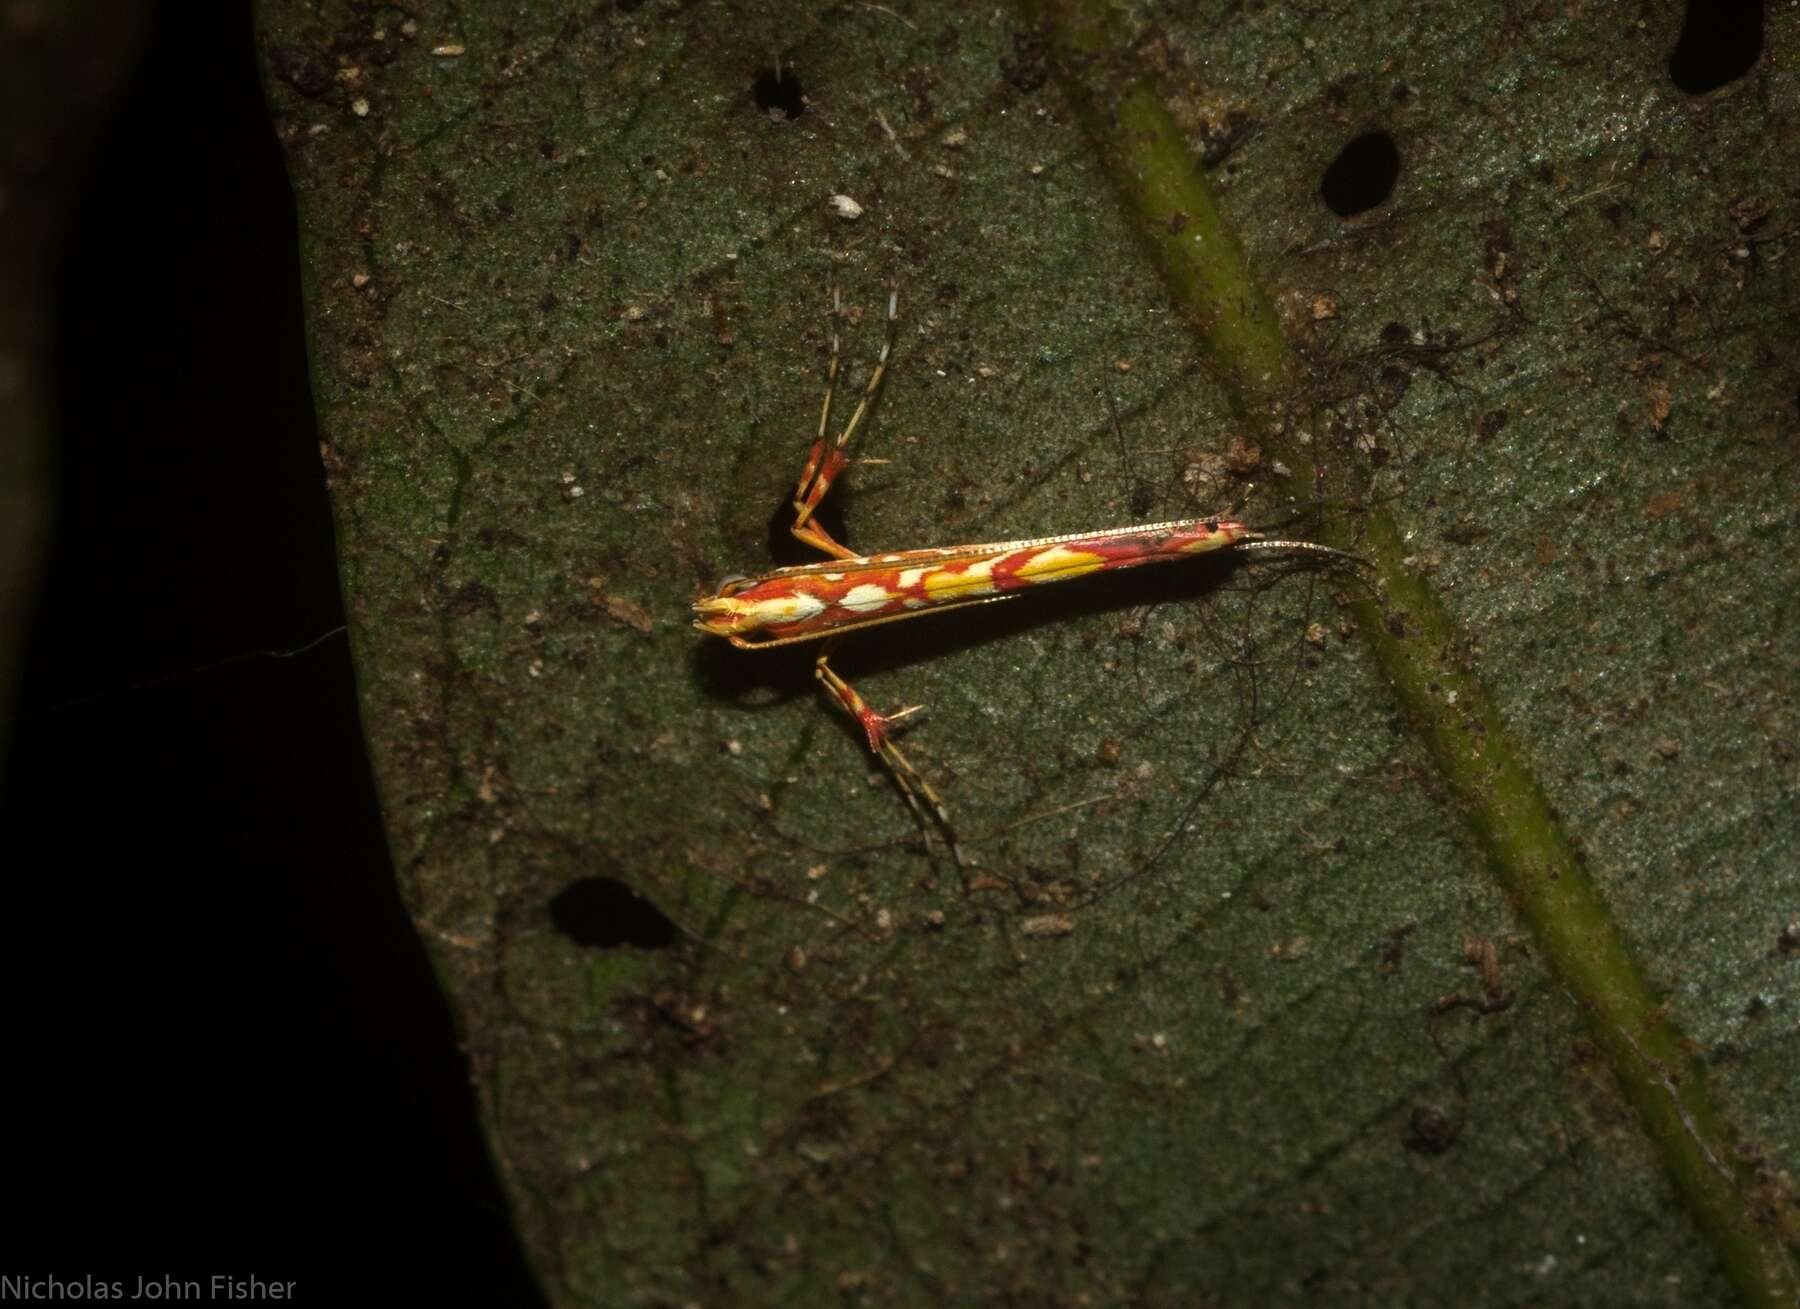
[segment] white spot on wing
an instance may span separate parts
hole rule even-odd
[[[844,608],[859,614],[873,613],[883,608],[894,597],[885,587],[866,582],[849,590],[839,603]]]
[[[810,594],[794,594],[789,596],[766,600],[744,606],[747,611],[754,614],[758,626],[802,621],[815,616],[825,608],[825,602]]]

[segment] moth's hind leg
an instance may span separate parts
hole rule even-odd
[[[848,423],[833,442],[828,439],[831,411],[841,360],[841,343],[837,320],[841,315],[841,294],[835,284],[832,291],[832,321],[831,356],[817,434],[795,489],[793,504],[797,516],[791,530],[794,537],[838,559],[858,558],[855,552],[837,542],[814,517],[815,511],[849,461],[843,450],[859,429],[886,374],[893,350],[897,312],[897,288],[890,286],[883,343],[876,366]]]
[[[815,674],[829,699],[863,729],[871,750],[881,758],[928,836],[934,821],[948,845],[953,861],[966,876],[967,865],[953,824],[942,799],[933,787],[910,763],[891,738],[891,726],[920,708],[916,705],[887,716],[876,711],[829,666],[829,648],[819,654],[815,662]]]

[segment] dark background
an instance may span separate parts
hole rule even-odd
[[[157,4],[75,192],[60,247],[53,357],[53,518],[0,790],[6,892],[4,975],[8,1011],[5,1187],[11,1202],[0,1275],[100,1280],[231,1275],[295,1282],[303,1304],[398,1292],[410,1300],[540,1304],[515,1246],[450,1018],[397,896],[359,727],[306,371],[293,203],[259,86],[247,5]]]

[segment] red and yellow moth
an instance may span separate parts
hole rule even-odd
[[[1360,560],[1355,556],[1313,542],[1269,539],[1241,522],[1212,516],[1008,541],[921,549],[862,556],[836,542],[813,514],[848,460],[843,450],[861,424],[886,371],[891,354],[898,293],[890,289],[884,345],[856,410],[834,443],[827,436],[840,354],[836,329],[818,432],[795,490],[793,535],[832,557],[816,564],[785,567],[752,578],[733,578],[693,604],[697,628],[749,651],[823,639],[814,671],[829,699],[862,727],[871,750],[884,760],[909,803],[922,815],[921,800],[930,804],[960,866],[962,856],[942,800],[891,741],[891,725],[917,706],[887,716],[872,709],[828,664],[836,637],[855,631],[926,615],[1017,598],[1029,590],[1106,571],[1185,559],[1224,549],[1278,549]],[[834,291],[834,322],[840,307]]]

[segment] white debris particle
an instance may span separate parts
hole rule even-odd
[[[366,98],[358,97],[351,102],[352,112],[359,117],[366,117],[370,111],[370,104]]]
[[[850,196],[842,193],[829,196],[828,205],[837,217],[847,220],[855,220],[864,214],[864,207]]]
[[[448,43],[434,47],[431,52],[435,56],[448,58],[461,57],[466,50],[465,46],[459,43]]]

